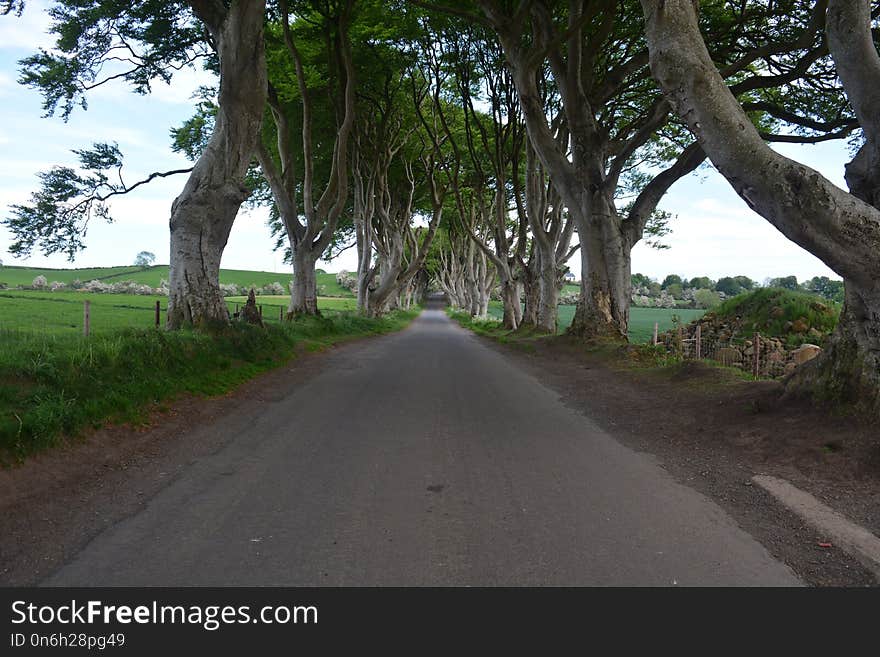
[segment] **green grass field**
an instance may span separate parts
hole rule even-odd
[[[634,343],[644,343],[652,338],[654,323],[658,323],[660,332],[673,328],[673,317],[677,315],[685,324],[705,314],[705,310],[689,309],[671,309],[631,307],[630,314],[629,339]],[[559,309],[559,333],[564,332],[570,325],[574,316],[575,306],[571,305],[561,305]],[[489,311],[489,315],[500,319],[503,315],[501,302],[491,301]]]
[[[322,317],[300,317],[290,322],[270,323],[264,330],[238,321],[218,331],[162,331],[132,328],[97,333],[87,338],[74,331],[0,331],[0,467],[57,444],[63,435],[74,435],[83,428],[100,426],[105,422],[139,422],[145,417],[143,412],[183,393],[202,395],[219,395],[261,372],[283,364],[301,352],[317,350],[356,337],[402,329],[417,313],[397,311],[377,320],[350,313],[328,312]],[[45,300],[33,302],[45,307],[54,303]]]
[[[34,278],[42,274],[48,282],[57,281],[68,284],[75,280],[86,282],[97,279],[107,283],[126,281],[132,281],[158,288],[162,279],[169,280],[168,265],[157,265],[145,269],[131,266],[81,269],[45,269],[8,266],[0,267],[0,283],[4,283],[9,287],[30,286]],[[267,272],[240,270],[220,269],[220,283],[258,288],[276,282],[286,287],[292,278],[291,272]],[[318,291],[321,296],[344,297],[353,297],[352,292],[338,285],[335,273],[318,273],[317,277]]]
[[[69,334],[82,332],[84,300],[90,300],[91,333],[102,334],[126,328],[149,328],[154,326],[156,301],[160,302],[160,324],[164,327],[167,298],[163,296],[108,294],[80,292],[48,292],[21,290],[2,290],[0,294],[0,331],[20,331],[51,334]],[[263,306],[264,320],[268,323],[277,323],[279,319],[279,308],[288,306],[289,296],[264,296],[257,296],[257,303]],[[352,298],[332,298],[318,297],[319,308],[328,313],[356,309],[356,300]],[[245,297],[227,297],[230,311],[234,311],[236,303],[244,305]]]

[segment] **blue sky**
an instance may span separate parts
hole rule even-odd
[[[126,157],[126,180],[134,182],[150,172],[186,167],[186,160],[170,151],[169,129],[192,115],[191,92],[211,79],[203,72],[186,70],[176,76],[170,86],[159,82],[150,96],[133,95],[123,84],[107,85],[89,97],[89,111],[76,110],[66,125],[60,118],[42,118],[40,94],[18,84],[18,61],[42,46],[51,47],[44,1],[30,0],[23,18],[0,17],[0,213],[7,214],[8,204],[24,202],[37,187],[36,173],[52,166],[75,164],[72,148],[85,148],[95,141],[117,141]],[[821,262],[786,239],[764,220],[749,210],[718,173],[707,166],[675,184],[660,206],[673,214],[672,232],[664,241],[673,248],[660,251],[638,244],[633,252],[633,269],[659,279],[672,272],[690,277],[707,275],[713,278],[744,273],[755,280],[794,274],[801,280],[817,275],[837,276]],[[0,226],[0,259],[5,264],[58,267],[85,267],[130,264],[140,250],[153,251],[159,262],[168,262],[168,221],[171,203],[182,187],[184,175],[158,181],[113,203],[114,225],[95,220],[89,227],[85,248],[72,266],[62,254],[48,257],[36,254],[26,259],[15,259],[7,252],[11,236]],[[239,214],[223,258],[223,267],[288,272],[279,253],[273,252],[264,210]],[[781,145],[779,151],[820,171],[834,183],[843,186],[843,167],[848,158],[844,141],[812,146]],[[324,268],[355,270],[356,255],[352,249]],[[578,257],[574,257],[571,266],[579,274]]]

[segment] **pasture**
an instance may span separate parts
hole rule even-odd
[[[168,265],[156,265],[145,268],[130,266],[78,269],[53,269],[6,266],[0,267],[0,283],[10,287],[30,286],[35,277],[42,275],[48,282],[57,281],[68,284],[76,280],[83,282],[98,280],[109,284],[125,281],[132,281],[158,288],[162,279],[167,281],[169,277]],[[292,278],[292,272],[269,272],[227,269],[220,269],[220,282],[224,284],[235,284],[239,286],[257,288],[277,282],[286,287]],[[338,285],[335,273],[317,273],[317,282],[320,295],[336,297],[353,297],[352,292]]]
[[[160,301],[160,325],[164,326],[166,314],[167,296],[108,294],[84,292],[51,292],[24,290],[0,290],[0,331],[31,332],[54,334],[81,333],[83,324],[83,302],[88,299],[90,303],[91,333],[106,333],[125,328],[146,329],[155,325],[155,303]],[[279,307],[287,307],[289,296],[262,296],[257,297],[257,303],[263,305],[264,321],[271,323],[279,322]],[[319,297],[319,308],[329,313],[355,309],[356,301],[352,299]],[[230,311],[234,311],[236,303],[243,305],[246,297],[227,297],[227,301]]]
[[[31,332],[54,334],[81,333],[83,322],[83,301],[90,300],[91,333],[106,333],[125,328],[149,328],[155,325],[155,302],[160,301],[160,324],[164,326],[167,298],[163,296],[145,295],[108,294],[86,292],[16,290],[1,290],[0,295],[0,331]],[[643,343],[649,341],[656,321],[661,332],[673,327],[673,317],[677,315],[684,324],[704,314],[703,310],[647,308],[632,307],[631,312],[629,337],[632,342]],[[278,323],[282,309],[287,307],[290,298],[286,295],[257,295],[257,304],[263,306],[263,320],[268,323]],[[318,297],[319,309],[330,314],[356,310],[356,300],[352,297]],[[569,305],[559,306],[559,332],[563,332],[571,323],[576,307]],[[246,302],[245,296],[225,298],[231,313]],[[502,317],[501,304],[493,301],[490,305],[490,315],[497,318]]]
[[[670,329],[674,324],[673,320],[676,315],[685,324],[705,314],[705,310],[693,309],[675,309],[631,307],[630,313],[629,340],[634,343],[645,343],[651,339],[655,322],[658,323],[660,332]],[[563,333],[570,325],[573,319],[576,306],[570,305],[560,305],[559,310],[559,333]],[[501,302],[491,301],[489,311],[490,316],[500,319],[503,315]]]

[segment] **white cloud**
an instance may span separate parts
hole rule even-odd
[[[16,83],[12,76],[5,72],[0,71],[0,98],[11,96],[16,87]]]
[[[179,71],[174,72],[171,82],[167,83],[159,78],[152,81],[150,94],[144,96],[135,93],[123,80],[112,81],[93,90],[89,96],[90,100],[101,101],[113,103],[138,102],[148,102],[153,101],[175,105],[181,105],[194,106],[193,95],[199,87],[216,84],[216,77],[212,73],[202,70],[198,63],[195,69],[185,67]]]
[[[46,14],[47,3],[42,0],[29,0],[21,17],[11,15],[0,17],[0,50],[26,50],[30,52],[35,52],[40,48],[52,48],[55,39],[48,32],[52,19]]]

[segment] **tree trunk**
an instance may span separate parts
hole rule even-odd
[[[317,304],[316,263],[318,258],[316,254],[301,246],[293,252],[293,282],[291,292],[291,299],[288,311],[288,318],[299,315],[320,315]]]
[[[631,247],[618,227],[619,221],[612,204],[598,194],[593,195],[592,207],[602,207],[588,215],[583,206],[575,213],[580,244],[581,268],[582,273],[580,296],[573,321],[568,330],[569,334],[589,338],[609,338],[627,340],[631,284]]]
[[[370,285],[372,281],[374,273],[372,266],[372,241],[371,226],[365,225],[362,227],[358,227],[358,258],[357,281],[357,311],[365,315],[369,307]]]
[[[838,324],[832,335],[827,350],[813,361],[799,367],[788,382],[788,393],[814,393],[827,401],[852,403],[874,411],[880,410],[880,283],[869,290],[859,289],[849,281],[845,283],[845,300]]]
[[[228,308],[219,286],[219,272],[221,258],[232,222],[228,217],[223,221],[218,214],[212,222],[200,209],[207,208],[211,201],[206,198],[202,197],[203,205],[194,200],[195,207],[190,209],[175,206],[172,216],[171,235],[171,258],[167,323],[168,329],[179,329],[186,325],[202,327],[212,324],[221,324],[229,321]]]
[[[538,279],[538,275],[536,271],[539,268],[537,250],[535,250],[530,261],[524,270],[522,280],[524,288],[524,304],[521,326],[525,326],[536,328],[538,324],[538,318],[540,299],[540,287]]]
[[[536,281],[532,284],[536,289],[536,301],[534,325],[537,330],[553,334],[558,331],[559,274],[556,261],[555,244],[535,240],[536,272]]]
[[[172,204],[170,223],[170,258],[167,327],[175,330],[186,325],[200,326],[229,321],[228,309],[219,288],[219,272],[221,257],[240,206],[250,193],[243,183],[260,133],[266,94],[266,72],[263,35],[265,0],[233,3],[222,17],[196,12],[205,23],[214,40],[220,64],[220,81],[219,104],[214,131],[208,144],[195,166],[182,192]]]
[[[880,207],[880,57],[877,53],[871,28],[871,7],[867,1],[841,0],[829,0],[826,18],[826,29],[829,48],[839,76],[862,128],[865,141],[855,158],[846,168],[846,181],[851,193],[875,207]]]
[[[511,330],[516,330],[519,325],[516,308],[519,304],[518,290],[516,281],[511,279],[507,279],[501,281],[501,296],[503,307],[503,317],[502,324],[504,328]]]
[[[880,211],[836,186],[815,171],[780,155],[766,145],[726,85],[711,60],[701,36],[694,7],[689,0],[643,0],[652,71],[673,106],[699,140],[708,157],[747,204],[791,240],[815,255],[846,279],[846,304],[830,347],[823,356],[799,368],[788,382],[789,391],[811,390],[820,397],[853,402],[876,411],[880,408],[880,235]],[[862,100],[847,81],[850,72],[859,72],[858,64],[838,70],[854,108],[858,111]],[[859,86],[872,92],[880,87],[877,83]],[[853,45],[857,41],[846,37],[835,42]],[[829,18],[829,28],[833,30],[834,21]]]

